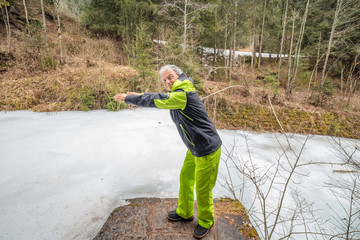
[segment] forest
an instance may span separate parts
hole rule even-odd
[[[67,219],[72,223],[69,240],[89,235],[89,226],[93,228],[108,213],[103,209],[136,192],[140,195],[163,197],[174,196],[179,160],[183,145],[174,143],[176,137],[167,112],[148,109],[141,109],[114,101],[114,94],[129,92],[159,92],[164,90],[157,73],[163,64],[175,64],[194,80],[196,89],[206,108],[208,114],[224,140],[218,186],[239,203],[245,203],[243,208],[250,218],[248,237],[262,239],[360,239],[359,145],[360,133],[360,0],[350,0],[150,0],[0,0],[0,132],[2,147],[0,151],[2,201],[0,213],[5,213],[0,236],[21,236],[26,240],[33,232],[65,239],[62,230],[69,232]],[[43,224],[38,229],[32,214],[43,219]],[[89,210],[79,211],[86,206],[80,199],[95,203],[87,206]],[[82,225],[73,213],[86,218]]]
[[[284,0],[280,1],[262,0],[201,1],[187,0],[180,1],[88,0],[56,0],[28,1],[1,0],[1,42],[0,63],[2,79],[0,110],[13,110],[30,109],[36,111],[82,110],[100,109],[117,110],[129,107],[112,101],[112,95],[122,91],[163,91],[158,79],[157,72],[160,66],[169,63],[177,65],[195,80],[197,90],[204,97],[215,92],[220,92],[206,99],[205,103],[213,120],[219,128],[246,129],[257,131],[279,131],[278,124],[271,110],[271,104],[275,107],[288,132],[310,133],[359,138],[360,24],[360,2],[356,0]],[[26,99],[19,99],[18,94],[24,94]],[[238,55],[243,51],[247,55]]]

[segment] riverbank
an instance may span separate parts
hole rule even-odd
[[[357,108],[349,109],[338,107],[340,106],[339,99],[334,98],[329,102],[322,106],[315,106],[309,103],[309,93],[306,91],[299,91],[293,94],[293,99],[289,100],[285,98],[285,93],[280,91],[275,95],[259,87],[248,87],[247,89],[245,84],[237,85],[237,83],[227,84],[210,81],[205,81],[205,96],[230,86],[238,86],[225,91],[204,100],[208,113],[218,129],[245,130],[257,132],[282,132],[303,134],[324,135],[348,138],[360,139],[360,113]],[[360,99],[355,95],[353,102],[359,102],[360,107]]]

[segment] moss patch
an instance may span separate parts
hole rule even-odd
[[[331,112],[323,113],[315,113],[286,108],[276,108],[275,111],[285,131],[293,133],[306,134],[326,135],[333,136],[360,139],[360,120],[350,116],[341,116],[336,113]],[[281,132],[281,129],[272,111],[269,106],[257,106],[248,104],[236,103],[232,103],[230,107],[222,101],[218,101],[216,104],[217,110],[215,121],[218,126],[229,129],[241,129],[262,132]],[[213,111],[214,105],[210,104],[207,107],[211,117],[214,118],[211,114]]]
[[[218,214],[225,214],[223,213],[239,215],[243,218],[244,224],[239,227],[239,230],[244,237],[254,239],[260,239],[256,230],[250,223],[249,216],[248,216],[245,208],[239,201],[228,198],[220,198],[220,203],[215,203],[215,212]]]

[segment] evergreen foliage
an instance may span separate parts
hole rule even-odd
[[[146,85],[142,87],[148,91],[153,88],[152,85],[156,84],[156,75],[154,71],[155,67],[155,60],[152,56],[153,47],[151,38],[148,34],[148,26],[141,22],[139,26],[136,27],[136,37],[134,43],[132,47],[133,51],[132,62],[133,67],[138,70],[139,77],[144,85]],[[134,91],[138,91],[137,86],[133,86]]]
[[[217,0],[175,1],[156,0],[152,1],[144,0],[89,0],[82,13],[82,24],[96,35],[112,36],[119,39],[127,49],[129,60],[137,65],[144,80],[145,66],[151,62],[176,64],[196,75],[202,74],[199,68],[205,64],[219,68],[225,66],[234,67],[237,63],[231,62],[231,53],[227,60],[221,54],[220,49],[252,48],[254,43],[255,51],[259,50],[259,43],[263,14],[264,0],[247,0],[243,1],[233,0],[221,1]],[[359,63],[354,61],[360,42],[360,2],[356,0],[346,0],[343,5],[339,17],[339,22],[335,30],[334,41],[329,58],[326,77],[339,77],[339,71],[335,71],[339,61],[343,63],[345,77],[359,73]],[[297,52],[309,59],[309,71],[315,68],[321,72],[331,32],[337,0],[311,0],[301,47]],[[266,6],[263,37],[262,52],[279,53],[282,34],[282,26],[284,19],[286,0],[278,1],[268,0]],[[290,50],[290,41],[293,37],[292,52],[293,54],[301,36],[300,29],[307,0],[289,0],[289,7],[286,21],[283,54],[288,54]],[[141,46],[145,34],[150,40],[156,39],[166,41],[165,45],[158,44],[154,50],[148,45]],[[216,49],[205,58],[201,46]],[[225,77],[225,69],[219,71],[217,77]],[[295,60],[291,62],[301,69],[301,63]],[[321,34],[320,54],[318,59],[319,38]],[[144,47],[144,51],[139,55],[133,53],[138,53],[140,47]],[[185,19],[185,10],[192,13]],[[257,64],[258,60],[253,58],[253,65]],[[148,69],[154,69],[154,65],[149,64]],[[186,48],[181,49],[186,40]],[[283,65],[291,63],[283,60]],[[139,35],[139,27],[143,33]],[[314,86],[320,84],[315,81]],[[306,76],[301,74],[296,77]],[[150,60],[144,60],[148,56]],[[285,78],[286,74],[281,77]]]

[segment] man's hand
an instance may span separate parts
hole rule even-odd
[[[127,95],[128,94],[118,94],[114,96],[114,100],[117,101],[125,101],[125,99]]]
[[[125,101],[125,99],[127,95],[141,95],[141,93],[132,92],[128,92],[125,94],[118,94],[114,96],[114,100],[117,101]]]
[[[127,95],[141,95],[141,93],[133,92],[127,92]]]

